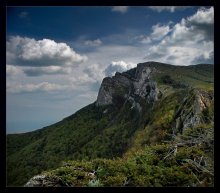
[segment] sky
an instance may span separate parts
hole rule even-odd
[[[143,6],[139,7],[117,6],[93,6],[31,7],[7,7],[7,13],[6,62],[6,133],[21,133],[35,130],[57,122],[96,100],[103,77],[114,75],[116,71],[121,72],[136,67],[137,63],[151,61],[162,62],[174,65],[193,65],[201,63],[207,63],[214,64],[214,7],[170,6]]]

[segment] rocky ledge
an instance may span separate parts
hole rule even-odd
[[[188,95],[184,98],[179,107],[176,111],[175,115],[173,131],[175,133],[181,132],[185,129],[191,127],[191,128],[202,123],[207,122],[206,118],[210,119],[210,116],[205,113],[208,112],[210,106],[214,99],[214,93],[195,89],[191,89],[193,90],[190,90]],[[215,120],[208,120],[209,122]]]
[[[130,97],[134,97],[137,96],[142,98],[146,100],[147,103],[151,103],[157,100],[158,100],[158,96],[159,92],[156,82],[151,79],[152,74],[157,71],[155,67],[148,66],[150,65],[148,64],[138,64],[137,67],[126,72],[120,73],[116,72],[115,76],[111,77],[107,77],[103,79],[99,92],[96,102],[96,106],[101,106],[110,104],[114,103],[112,99],[116,96],[124,97],[122,98],[127,99]]]
[[[56,176],[51,176],[43,174],[44,175],[37,175],[30,179],[24,186],[25,187],[61,187],[68,186],[68,184],[64,183],[61,179]]]

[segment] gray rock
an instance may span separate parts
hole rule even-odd
[[[133,76],[125,72],[124,73],[120,73],[116,72],[115,76],[111,77],[104,78],[100,88],[96,103],[97,106],[101,106],[111,104],[113,103],[113,99],[115,95],[118,95],[118,90],[122,90],[126,92],[127,93],[120,93],[122,98],[126,99],[130,96],[136,95],[144,99],[146,99],[146,102],[151,103],[157,100],[158,100],[159,91],[157,87],[157,85],[155,81],[151,80],[152,73],[153,73],[157,70],[153,67],[151,67],[144,65],[138,65],[135,73]],[[140,105],[141,104],[137,105],[136,105],[139,110],[141,110]]]
[[[135,101],[133,97],[129,96],[128,100],[132,103],[132,105],[130,109],[136,108],[140,113],[142,110],[142,108],[139,103]]]
[[[158,100],[158,98],[159,90],[158,90],[156,82],[152,81],[142,81],[142,79],[139,81],[134,83],[135,93],[137,95],[141,97],[146,99],[148,103],[154,102],[154,101]]]
[[[113,83],[112,78],[108,77],[103,79],[100,89],[99,90],[99,91],[96,103],[97,106],[107,105],[112,103],[112,96],[113,92],[112,85]]]
[[[49,176],[44,174],[42,175],[37,175],[31,178],[24,186],[25,187],[58,187],[69,186],[69,185],[65,183],[59,178],[55,176]]]
[[[189,95],[188,95],[183,99],[182,103],[179,108],[176,112],[175,127],[173,128],[173,132],[176,133],[181,132],[187,128],[192,127],[193,127],[202,123],[203,123],[202,112],[204,110],[209,106],[213,98],[213,96],[204,91],[194,90],[190,92],[193,92],[194,97],[192,97]]]

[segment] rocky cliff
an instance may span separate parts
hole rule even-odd
[[[197,125],[204,123],[208,120],[206,119],[213,119],[208,121],[214,121],[212,116],[209,115],[205,112],[208,112],[211,104],[214,100],[214,94],[213,92],[203,91],[205,90],[190,89],[188,93],[183,99],[177,110],[175,112],[174,124],[173,131],[175,133],[181,132],[182,133],[184,129],[191,127],[191,128],[196,126]]]
[[[116,72],[115,76],[111,77],[104,78],[99,91],[96,103],[97,106],[101,106],[111,104],[113,103],[113,98],[119,96],[120,96],[126,100],[126,99],[133,100],[134,97],[140,97],[144,99],[148,103],[152,103],[157,100],[158,100],[158,97],[159,91],[157,87],[157,83],[152,79],[151,78],[153,73],[157,71],[155,67],[149,67],[149,64],[140,64],[136,67],[138,68],[133,69],[133,73],[126,72],[122,73],[120,73]]]
[[[129,101],[132,104],[131,109],[136,108],[140,113],[142,109],[144,104],[140,104],[139,98],[142,98],[146,103],[151,105],[160,98],[161,98],[164,92],[158,88],[156,78],[158,74],[164,74],[161,70],[161,64],[153,62],[148,62],[136,65],[138,66],[126,72],[120,73],[116,72],[115,76],[109,77],[104,78],[100,88],[96,102],[96,106],[103,106],[111,104],[114,104],[114,98],[121,97],[123,102]],[[175,118],[172,125],[173,133],[182,132],[186,128],[195,126],[204,122],[204,118],[201,114],[209,107],[211,103],[214,99],[214,93],[199,89],[195,89],[195,88],[191,86],[177,81],[166,75],[161,78],[165,84],[171,85],[175,88],[185,89],[187,91],[185,96],[180,103],[179,107],[175,111]],[[166,94],[163,95],[166,97]]]

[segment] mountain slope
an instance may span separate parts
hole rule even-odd
[[[72,160],[64,162],[56,169],[43,172],[43,173],[32,178],[25,184],[26,187],[43,186],[68,186],[73,187],[82,186],[86,187],[133,186],[158,187],[165,186],[173,186],[194,187],[213,186],[214,175],[213,166],[213,142],[214,136],[213,127],[212,123],[207,125],[199,125],[192,129],[186,129],[182,135],[168,143],[163,143],[156,145],[151,145],[137,149],[134,151],[130,151],[121,158],[113,159],[94,159],[90,161],[74,161]],[[191,140],[192,135],[197,136],[192,139]]]
[[[34,175],[38,174],[42,171],[58,167],[63,160],[90,160],[98,158],[106,158],[110,159],[122,156],[141,149],[147,145],[153,145],[159,143],[163,140],[172,140],[172,136],[183,133],[188,128],[195,128],[198,124],[203,124],[207,125],[213,122],[213,105],[214,101],[213,90],[213,65],[177,66],[153,62],[138,64],[136,68],[122,73],[116,73],[114,77],[108,77],[103,80],[97,99],[94,103],[87,106],[72,115],[57,123],[36,131],[22,134],[13,134],[7,135],[7,184],[11,186],[16,185],[23,185]]]

